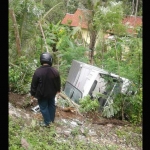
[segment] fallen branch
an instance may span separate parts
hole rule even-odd
[[[16,65],[11,63],[10,61],[9,65],[19,68],[20,67]]]
[[[76,108],[74,107],[66,107],[64,108],[59,106],[59,109],[65,112],[76,112]],[[58,106],[57,105],[57,107],[58,107]]]
[[[76,108],[78,114],[82,116],[84,116],[79,112],[79,108],[80,106],[71,100],[68,96],[61,92],[60,91],[59,96],[60,96],[69,102],[69,105],[73,106],[72,105]]]
[[[68,96],[61,92],[60,94],[59,92],[59,96],[60,96],[68,101],[69,103],[70,104],[76,107],[77,108],[79,108],[79,105],[72,101]]]

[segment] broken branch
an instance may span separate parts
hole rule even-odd
[[[83,115],[79,112],[79,108],[80,106],[71,100],[68,96],[61,92],[60,91],[59,96],[60,96],[69,102],[69,104],[74,106],[76,109],[78,113],[78,114],[82,116]]]

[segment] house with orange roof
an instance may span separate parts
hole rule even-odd
[[[79,9],[79,8],[74,12],[76,13],[72,14],[67,13],[63,19],[61,23],[62,24],[70,26],[74,28],[78,27],[78,28],[82,29],[80,31],[82,36],[82,40],[83,38],[88,44],[90,41],[89,33],[87,29],[88,29],[88,16],[89,18],[91,14],[91,10],[83,9]]]
[[[83,29],[88,29],[88,20],[87,22],[88,18],[86,17],[89,17],[91,13],[91,11],[86,9],[79,9],[79,8],[74,12],[76,13],[72,14],[67,13],[63,19],[61,23],[62,24],[68,25],[73,27],[77,27],[78,26],[82,28]]]
[[[88,30],[88,17],[90,16],[91,12],[91,10],[83,9],[85,10],[81,9],[78,8],[75,12],[74,14],[69,14],[67,13],[63,19],[61,23],[65,25],[72,26],[70,27],[76,28],[78,27],[82,30],[80,30],[82,37],[82,38],[85,42],[86,45],[86,43],[89,44],[90,42],[90,36]],[[122,21],[123,24],[127,26],[127,33],[128,35],[137,36],[138,33],[137,32],[136,28],[142,26],[142,17],[136,16],[126,16]],[[107,31],[104,37],[106,39],[114,39],[113,32]],[[125,53],[129,51],[129,48],[127,47],[124,48]],[[98,42],[98,40],[97,39],[95,45],[96,46]],[[94,51],[94,56],[96,53],[96,51]],[[88,54],[90,52],[87,52],[87,56]]]
[[[91,10],[84,9],[80,9],[78,8],[75,12],[74,14],[69,14],[67,13],[63,19],[61,23],[67,25],[71,26],[72,27],[79,27],[82,29],[82,33],[84,40],[85,38],[88,43],[89,41],[89,35],[87,31],[88,27],[88,18],[91,14]],[[122,23],[127,26],[127,33],[130,35],[137,35],[136,28],[140,26],[142,26],[142,17],[136,16],[127,16],[123,19]],[[110,34],[106,35],[106,37],[110,36],[108,35]]]
[[[127,16],[123,19],[122,23],[127,26],[127,33],[133,35],[137,35],[138,34],[136,30],[138,26],[139,27],[142,27],[142,17],[140,16]]]

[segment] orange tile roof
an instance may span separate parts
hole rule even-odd
[[[86,10],[85,8],[85,10],[79,9],[78,8],[74,14],[66,14],[66,15],[62,21],[61,23],[63,24],[67,24],[71,26],[80,26],[82,28],[86,28],[87,30],[88,26],[88,23],[86,17],[88,14],[91,14],[91,11],[90,10]]]
[[[128,17],[124,18],[122,22],[124,23],[122,24],[127,24],[134,27],[138,26],[142,26],[142,17],[136,16],[126,16]]]
[[[127,30],[128,33],[132,34],[136,34],[135,28],[139,26],[142,26],[142,17],[136,16],[128,16],[124,18],[122,22],[124,25],[128,25],[129,27]]]
[[[87,15],[89,14],[89,15],[91,14],[91,10],[83,9],[85,10],[81,9],[78,8],[74,14],[69,14],[67,13],[61,23],[64,24],[68,24],[70,26],[75,26],[73,27],[80,26],[82,28],[83,28],[87,29],[88,27],[88,22],[86,18]],[[128,30],[127,31],[128,33],[132,33],[134,34],[135,32],[133,28],[134,28],[138,26],[142,26],[142,17],[136,16],[138,17],[132,16],[128,16],[124,18],[122,22],[124,24],[126,24],[130,26]]]

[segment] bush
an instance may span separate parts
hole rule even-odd
[[[32,79],[33,73],[37,66],[36,61],[36,60],[31,62],[24,56],[22,56],[16,60],[15,65],[11,63],[10,62],[9,69],[9,85],[10,91],[15,92],[22,94],[25,94],[29,92],[30,88],[31,81]]]
[[[93,99],[93,101],[90,97],[90,95],[88,95],[83,98],[79,100],[80,107],[80,111],[83,112],[94,112],[98,110],[99,106],[100,105],[98,100],[97,99]]]

